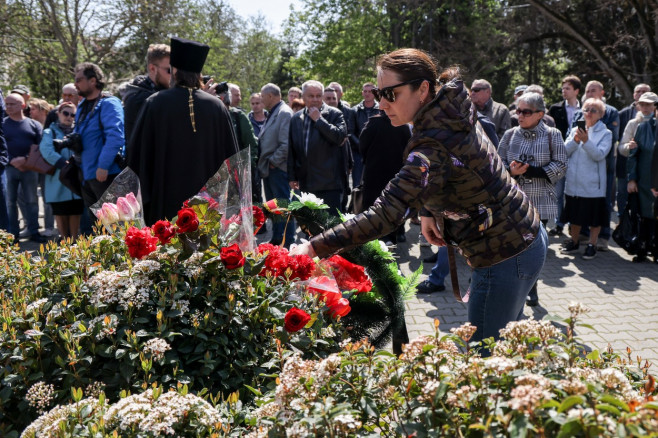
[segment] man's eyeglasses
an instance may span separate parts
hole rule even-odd
[[[75,113],[73,112],[65,111],[61,111],[62,114],[67,117],[74,117],[75,115]]]
[[[476,93],[486,89],[486,87],[483,87],[479,88],[471,88],[471,93]]]
[[[372,92],[374,96],[377,101],[381,101],[381,99],[385,99],[391,103],[395,102],[395,96],[394,89],[399,87],[405,85],[421,82],[427,80],[420,78],[415,79],[399,83],[395,85],[387,87],[381,89],[377,88],[372,88]]]
[[[590,113],[594,114],[598,113],[598,109],[594,108],[583,108],[582,111],[584,113]]]
[[[518,115],[522,115],[525,117],[531,116],[532,114],[537,113],[542,111],[526,109],[516,109],[516,114]]]

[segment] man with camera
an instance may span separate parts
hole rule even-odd
[[[109,186],[121,169],[117,161],[125,146],[124,133],[124,114],[120,99],[101,93],[105,85],[104,76],[100,68],[92,63],[83,63],[76,66],[75,71],[75,85],[79,95],[83,98],[76,113],[75,128],[74,134],[65,138],[62,147],[67,147],[80,157],[80,162],[83,176],[82,187],[82,196],[86,207],[93,205],[102,195]]]
[[[39,123],[25,116],[23,111],[26,105],[22,96],[17,93],[10,93],[5,100],[7,117],[3,119],[3,130],[7,145],[9,164],[6,169],[7,191],[7,203],[9,226],[9,232],[14,235],[15,241],[19,241],[18,200],[19,187],[21,189],[25,207],[25,219],[30,236],[30,240],[36,242],[46,242],[46,238],[39,234],[37,186],[38,182],[38,173],[24,169],[31,145],[40,143],[42,135],[42,129]]]

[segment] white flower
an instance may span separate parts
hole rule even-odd
[[[297,196],[299,200],[302,204],[309,204],[307,203],[313,204],[317,206],[320,206],[324,204],[324,200],[311,193],[301,192],[301,196]]]
[[[582,314],[588,313],[591,309],[588,308],[581,303],[577,302],[571,301],[568,306],[568,310],[570,311],[572,319]]]
[[[102,242],[107,241],[112,239],[112,237],[107,235],[101,235],[94,237],[92,241],[91,242],[91,246],[96,246],[101,244]]]
[[[385,242],[381,240],[377,240],[377,244],[378,243],[380,247],[383,252],[389,252],[389,248],[388,247],[385,243]]]
[[[25,397],[31,407],[36,408],[39,413],[43,413],[45,410],[51,403],[54,397],[54,386],[51,384],[47,384],[44,382],[37,382],[29,388]]]
[[[146,342],[143,348],[143,352],[151,355],[154,360],[159,360],[163,358],[166,351],[171,349],[170,345],[162,338],[153,338]]]

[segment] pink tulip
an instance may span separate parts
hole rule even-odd
[[[116,205],[112,203],[104,203],[102,207],[103,224],[108,225],[117,222],[119,219],[119,213]]]
[[[132,209],[135,214],[135,215],[140,212],[141,208],[139,201],[138,201],[132,191],[125,196],[125,198],[128,202],[132,208]]]
[[[125,197],[119,197],[117,200],[116,207],[118,208],[118,212],[119,220],[125,221],[129,221],[135,219],[135,213],[133,209],[128,201]]]

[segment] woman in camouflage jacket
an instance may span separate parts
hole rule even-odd
[[[394,127],[413,122],[413,133],[405,152],[406,160],[404,166],[369,210],[312,238],[310,242],[297,248],[293,252],[324,257],[375,239],[390,232],[421,209],[423,234],[432,243],[439,245],[449,244],[457,247],[473,268],[468,314],[469,321],[478,328],[472,340],[481,340],[491,336],[498,338],[500,329],[521,316],[526,296],[538,277],[546,256],[547,236],[536,210],[510,177],[495,149],[475,119],[475,113],[457,69],[449,69],[438,78],[436,66],[424,52],[413,49],[400,49],[383,56],[378,63],[378,85],[375,94]],[[436,220],[443,220],[444,227],[439,231]]]

